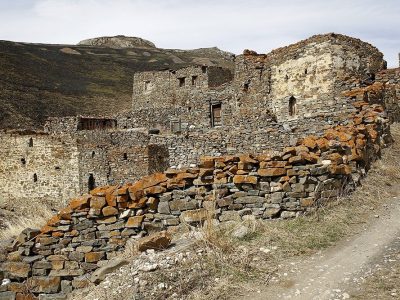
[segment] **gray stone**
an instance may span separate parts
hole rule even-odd
[[[250,229],[246,226],[241,225],[241,226],[235,229],[232,233],[232,237],[239,239],[243,239],[244,238],[250,233]]]
[[[60,294],[40,294],[39,296],[39,300],[67,300],[67,295],[62,293],[58,293]]]
[[[163,214],[169,214],[170,212],[170,210],[169,203],[166,201],[162,202],[161,201],[158,205],[158,213]]]
[[[234,203],[237,204],[250,204],[259,203],[263,203],[265,202],[265,198],[264,197],[254,196],[246,196],[242,197],[239,197],[234,200]]]
[[[276,192],[271,194],[270,195],[270,202],[274,204],[278,204],[282,202],[283,196],[284,193],[282,192]]]
[[[292,211],[283,211],[281,214],[281,218],[283,219],[287,219],[296,217],[296,212]]]
[[[106,275],[115,271],[121,267],[125,265],[129,264],[129,261],[124,259],[114,259],[109,262],[105,265],[95,271],[92,275],[90,279],[91,282],[95,283],[99,283],[104,280]]]
[[[16,294],[15,292],[8,291],[6,292],[0,292],[0,300],[15,300]]]
[[[180,211],[196,209],[197,207],[197,201],[190,198],[184,198],[186,199],[182,199],[172,200],[169,204],[171,211]]]
[[[241,221],[241,218],[238,212],[234,211],[223,211],[219,217],[219,221],[223,222],[230,221]]]

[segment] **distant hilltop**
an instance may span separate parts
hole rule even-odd
[[[118,36],[104,37],[98,37],[84,40],[79,42],[78,45],[99,46],[113,48],[139,48],[137,47],[144,48],[156,48],[155,44],[147,40],[137,37],[129,37],[122,35],[116,35]]]

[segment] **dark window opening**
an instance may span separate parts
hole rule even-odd
[[[304,72],[306,75],[308,72],[308,70],[306,68]]]
[[[123,156],[123,160],[127,160],[128,158],[127,153],[124,153]]]
[[[197,86],[197,82],[198,76],[192,76],[192,86]]]
[[[369,79],[370,80],[374,81],[375,79],[375,74],[373,73],[368,73]]]
[[[29,147],[33,147],[33,140],[31,137],[29,140]]]
[[[57,167],[56,165],[55,170],[60,170],[61,169],[58,165]]]
[[[185,77],[180,77],[182,78],[178,78],[179,86],[180,87],[184,87],[185,85]]]
[[[34,173],[33,178],[33,182],[37,182],[38,181],[38,177],[36,173]]]
[[[91,156],[93,159],[95,155],[95,151],[92,151]]]
[[[205,74],[207,73],[207,66],[202,66],[202,73]]]
[[[21,161],[22,165],[26,165],[26,161],[25,158],[21,158]]]
[[[222,112],[221,108],[222,108],[220,103],[218,104],[212,104],[211,107],[211,126],[213,127],[222,125]]]
[[[288,75],[285,75],[285,80],[288,81],[289,77]]]
[[[150,81],[145,81],[144,84],[144,90],[147,91],[149,90],[150,85]]]
[[[243,91],[246,92],[249,90],[250,82],[251,81],[246,81],[243,86]]]
[[[290,96],[289,103],[289,115],[291,116],[295,116],[297,113],[297,103],[296,98],[292,96],[291,98]]]
[[[188,109],[188,111],[191,111],[192,107],[189,106]]]
[[[88,183],[88,188],[89,192],[95,188],[95,181],[94,177],[92,173],[89,174]]]

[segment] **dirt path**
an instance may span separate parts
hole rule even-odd
[[[276,280],[268,286],[260,289],[254,293],[249,293],[240,299],[247,299],[270,300],[279,299],[314,300],[337,299],[350,299],[353,291],[359,289],[366,276],[374,272],[375,263],[383,258],[387,250],[396,247],[400,247],[400,195],[390,200],[379,210],[371,220],[367,220],[364,230],[359,234],[345,240],[334,247],[312,256],[291,263],[280,270]]]

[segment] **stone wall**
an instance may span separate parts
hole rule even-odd
[[[80,192],[79,186],[78,147],[75,140],[68,135],[62,135],[52,136],[45,133],[37,132],[2,132],[0,135],[1,146],[0,151],[0,191],[2,199],[7,201],[8,205],[12,206],[15,199],[19,199],[23,201],[30,201],[51,200],[56,207],[67,204],[65,201],[76,195]]]
[[[243,121],[236,126],[225,126],[206,131],[192,130],[185,131],[180,134],[176,134],[150,135],[150,141],[155,144],[164,145],[169,152],[168,160],[170,166],[174,167],[183,166],[196,165],[199,161],[199,157],[207,155],[219,156],[226,155],[231,155],[239,153],[262,153],[263,151],[276,150],[281,151],[284,147],[295,145],[297,139],[310,135],[317,135],[322,133],[324,129],[330,127],[334,124],[341,124],[346,121],[342,114],[331,114],[329,116],[322,114],[311,119],[301,119],[289,121],[285,123],[278,123],[271,119],[256,123],[251,122],[247,123]],[[269,124],[265,127],[261,124]]]
[[[100,185],[113,184],[118,184],[128,180],[135,180],[152,172],[163,171],[167,168],[168,152],[164,145],[150,145],[150,137],[146,130],[135,129],[125,130],[85,130],[66,133],[61,133],[70,130],[73,126],[51,134],[34,132],[26,133],[22,132],[6,133],[0,133],[0,139],[3,146],[0,151],[0,176],[2,200],[12,206],[13,200],[17,199],[23,201],[34,199],[38,201],[44,200],[56,207],[65,205],[67,200],[89,190],[89,184],[93,188]]]
[[[349,103],[340,97],[341,92],[350,88],[345,83],[350,77],[354,81],[367,78],[385,68],[385,64],[382,53],[377,49],[369,44],[356,39],[341,35],[330,34],[316,36],[292,45],[275,50],[265,55],[246,50],[243,55],[237,57],[235,61],[235,77],[233,83],[233,88],[236,93],[235,99],[239,114],[249,114],[249,110],[255,114],[259,111],[268,111],[276,116],[277,120],[282,122],[298,118],[309,117],[324,111],[335,111],[349,108]],[[290,107],[291,99],[294,103],[292,113]]]
[[[153,126],[161,129],[168,128],[165,124],[177,119],[184,125],[211,129],[212,105],[216,103],[220,104],[223,116],[222,125],[239,125],[243,119],[261,122],[259,117],[265,115],[282,122],[305,117],[310,118],[323,112],[328,113],[343,110],[351,109],[351,105],[340,96],[341,92],[350,88],[352,82],[343,83],[350,79],[354,82],[372,77],[386,66],[382,53],[373,46],[358,39],[336,34],[317,35],[301,42],[260,55],[252,51],[246,51],[235,59],[235,72],[233,78],[229,70],[219,68],[195,66],[174,70],[138,73],[134,75],[133,94],[133,120],[139,119],[140,123],[134,123],[133,127],[151,122]],[[145,108],[149,113],[149,108],[155,110],[150,119],[143,121],[144,116],[139,116]],[[157,119],[153,117],[159,110],[164,110]],[[158,120],[159,124],[153,120]]]
[[[0,276],[11,280],[11,283],[0,286],[0,297],[7,296],[11,299],[17,298],[28,285],[33,295],[67,293],[73,289],[87,286],[89,274],[119,254],[129,238],[138,238],[145,234],[181,224],[198,224],[213,216],[219,222],[247,219],[292,218],[341,195],[345,191],[354,189],[373,161],[379,157],[382,147],[391,142],[389,123],[381,106],[358,101],[354,106],[358,110],[349,117],[347,125],[332,126],[317,136],[309,136],[298,140],[295,146],[285,148],[281,151],[271,151],[256,155],[234,155],[202,158],[198,166],[189,168],[173,169],[143,177],[138,181],[121,185],[97,187],[87,195],[74,199],[39,231],[26,230],[13,242],[8,245],[6,255],[0,256],[2,260]]]
[[[377,73],[374,81],[371,80],[361,81],[353,88],[349,91],[344,92],[343,95],[361,101],[367,101],[371,103],[383,104],[391,122],[398,122],[400,119],[400,68],[397,69],[391,69],[383,70]]]

